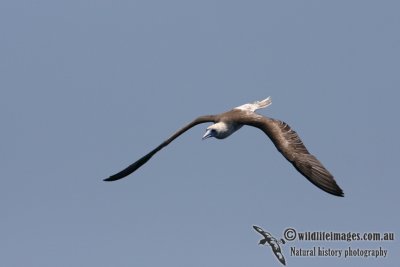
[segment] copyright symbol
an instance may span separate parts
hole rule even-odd
[[[296,239],[297,234],[295,229],[291,228],[287,228],[286,230],[285,228],[284,234],[284,238],[288,241],[292,241]]]

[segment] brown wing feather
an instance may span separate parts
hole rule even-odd
[[[321,189],[331,194],[338,196],[345,196],[342,190],[336,183],[333,176],[322,164],[316,157],[309,153],[297,133],[287,124],[281,121],[268,118],[255,114],[252,117],[247,119],[246,124],[259,128],[268,135],[276,147],[288,161],[292,163],[296,169],[312,183]]]
[[[193,127],[199,124],[209,122],[214,122],[217,116],[211,115],[207,115],[205,116],[201,116],[199,117],[176,132],[169,138],[162,143],[157,147],[147,154],[123,170],[103,180],[106,181],[113,181],[121,179],[127,176],[135,171],[143,165],[154,155],[163,148],[165,147],[175,139],[188,130]]]

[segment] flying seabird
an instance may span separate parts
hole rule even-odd
[[[268,107],[272,102],[270,96],[264,100],[246,104],[239,106],[221,114],[200,116],[176,132],[170,137],[150,152],[123,170],[103,180],[106,181],[113,181],[118,180],[127,176],[135,171],[143,165],[160,150],[165,147],[182,134],[196,125],[210,122],[215,123],[208,127],[202,139],[213,137],[220,139],[226,138],[239,129],[244,125],[252,126],[260,129],[269,137],[279,152],[304,176],[315,185],[326,192],[338,196],[344,196],[342,189],[338,186],[330,172],[326,169],[316,157],[309,153],[307,149],[295,131],[291,129],[289,125],[284,122],[263,116],[255,113],[256,110]]]
[[[286,262],[281,250],[279,243],[284,244],[285,244],[285,241],[282,239],[278,240],[271,235],[270,233],[265,231],[259,227],[254,225],[253,228],[264,237],[264,238],[259,241],[259,245],[265,245],[267,242],[269,246],[270,245],[274,254],[280,262],[284,265],[286,265]]]

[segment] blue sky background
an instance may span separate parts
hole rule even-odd
[[[399,232],[399,139],[398,108],[400,81],[400,5],[398,1],[19,1],[3,0],[0,4],[0,117],[2,124],[0,148],[1,175],[0,198],[0,266],[11,266],[281,266],[268,248],[256,246],[260,237],[252,228],[255,223],[279,238],[286,227],[293,227],[301,231]],[[217,113],[272,95],[273,105],[258,113],[287,122],[297,131],[310,151],[318,157],[333,174],[345,193],[345,198],[334,197],[321,191],[306,180],[284,159],[261,131],[247,127],[223,141],[201,139],[207,125],[200,125],[183,135],[128,179],[106,184],[103,179],[125,167],[149,151],[176,130],[199,115]],[[399,241],[389,242],[290,242],[282,247],[288,266],[400,266]],[[314,245],[339,248],[384,248],[390,251],[387,259],[357,258],[350,259],[290,257],[290,246],[306,248]]]

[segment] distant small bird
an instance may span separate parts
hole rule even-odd
[[[274,254],[280,262],[284,265],[286,265],[286,262],[284,257],[281,251],[281,249],[278,243],[285,244],[285,240],[281,239],[279,241],[275,238],[268,232],[264,231],[264,230],[257,226],[253,226],[254,229],[264,237],[264,238],[259,241],[259,245],[264,245],[267,243],[271,247]]]
[[[338,186],[333,177],[319,161],[316,157],[310,154],[295,131],[290,128],[285,122],[265,117],[255,113],[256,110],[268,107],[272,102],[270,97],[263,100],[242,105],[224,113],[216,115],[210,115],[200,116],[179,130],[153,150],[123,170],[103,180],[106,181],[114,181],[125,177],[134,172],[148,161],[155,154],[189,129],[199,124],[209,122],[215,123],[208,127],[206,132],[203,137],[203,140],[212,137],[219,139],[225,139],[244,125],[252,126],[260,129],[270,138],[280,153],[303,175],[312,183],[321,189],[331,194],[338,196],[344,196],[342,189]]]

